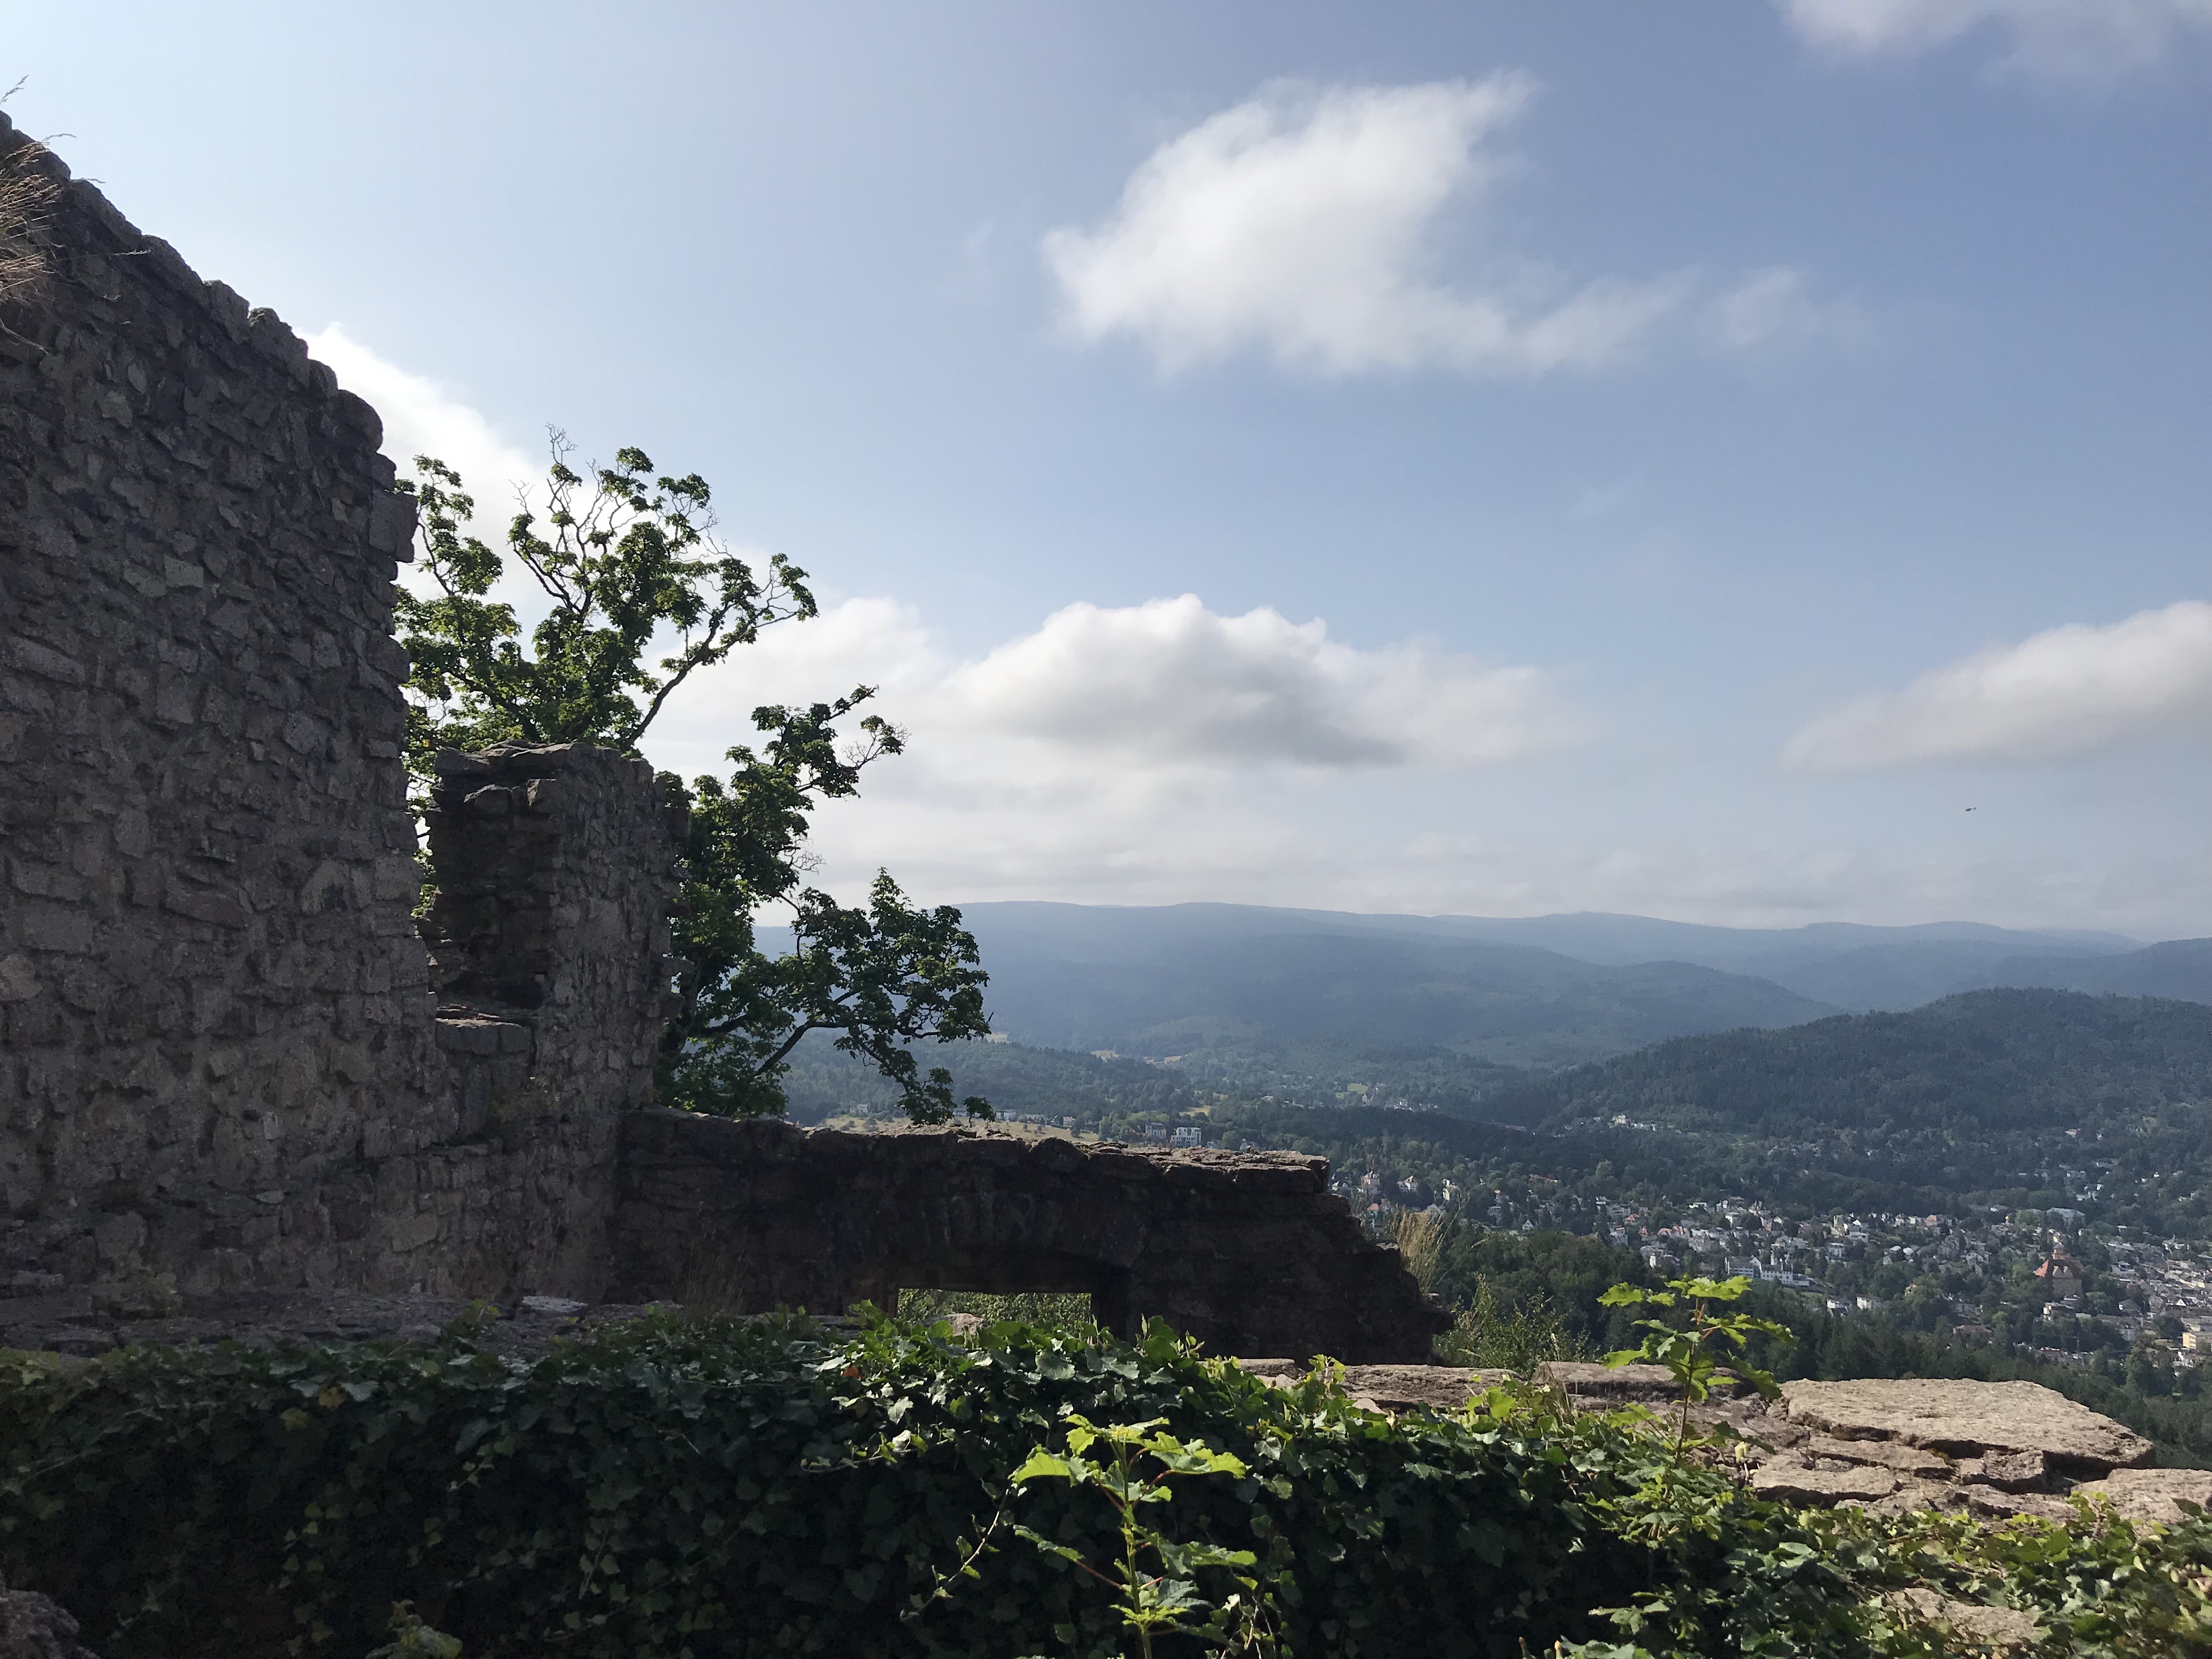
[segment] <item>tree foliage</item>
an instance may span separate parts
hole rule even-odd
[[[634,447],[618,450],[614,466],[591,468],[588,480],[565,464],[570,446],[556,434],[543,520],[523,501],[509,523],[503,555],[466,531],[476,505],[458,473],[433,457],[417,457],[410,490],[417,501],[423,568],[440,592],[427,599],[400,589],[395,609],[402,639],[414,660],[410,753],[421,766],[438,747],[480,748],[498,742],[552,744],[590,740],[631,752],[678,686],[776,623],[814,617],[817,607],[802,571],[774,555],[763,576],[714,541],[710,487],[697,475],[655,475],[650,459]],[[488,597],[512,560],[535,584],[550,605],[526,641],[514,605]],[[646,659],[654,641],[674,630],[674,647],[653,666]]]
[[[698,475],[660,475],[640,449],[618,450],[612,466],[572,470],[568,441],[556,432],[542,514],[524,499],[508,524],[502,552],[468,532],[476,505],[455,471],[430,456],[415,460],[422,564],[434,593],[400,592],[395,607],[401,639],[414,664],[410,686],[410,769],[428,779],[440,749],[594,742],[632,754],[679,686],[775,625],[817,616],[805,573],[777,555],[758,569],[714,539],[710,486]],[[890,875],[879,872],[865,905],[847,906],[805,882],[810,816],[819,803],[855,795],[866,767],[902,750],[903,736],[879,714],[860,714],[849,743],[838,728],[875,695],[864,684],[831,702],[753,709],[760,746],[734,745],[727,779],[703,775],[682,787],[690,811],[685,881],[670,922],[681,968],[656,1079],[665,1104],[732,1117],[781,1113],[789,1055],[810,1031],[836,1031],[836,1045],[873,1063],[897,1088],[901,1104],[915,1121],[943,1121],[956,1109],[950,1073],[919,1066],[910,1045],[988,1034],[977,951],[956,908],[912,907]],[[526,634],[514,605],[493,595],[510,569],[527,576],[547,605]],[[756,917],[771,906],[787,913],[795,948],[772,958],[756,945]],[[970,1115],[990,1116],[988,1103],[974,1096],[961,1103]]]

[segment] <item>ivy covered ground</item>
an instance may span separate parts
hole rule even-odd
[[[2212,1656],[2212,1522],[2142,1528],[2084,1509],[2071,1527],[1784,1511],[1748,1498],[1705,1452],[1678,1462],[1668,1435],[1633,1419],[1564,1417],[1540,1390],[1504,1388],[1455,1416],[1364,1413],[1322,1378],[1274,1389],[1157,1331],[1133,1346],[1083,1330],[999,1324],[974,1337],[889,1322],[848,1336],[798,1323],[662,1321],[611,1328],[530,1360],[500,1356],[458,1328],[437,1344],[125,1351],[81,1366],[18,1353],[0,1364],[0,1573],[61,1600],[106,1659],[406,1652],[492,1656],[992,1656],[1245,1652],[1328,1656],[1922,1656],[1976,1650],[1923,1615],[1944,1605],[1909,1588],[2030,1615],[2040,1655]]]

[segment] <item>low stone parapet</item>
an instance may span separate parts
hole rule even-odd
[[[1155,1316],[1222,1353],[1266,1353],[1372,1362],[1425,1360],[1449,1316],[1417,1286],[1394,1249],[1373,1242],[1328,1188],[1326,1160],[1283,1153],[1158,1150],[957,1127],[876,1134],[802,1129],[777,1119],[733,1122],[656,1110],[625,1121],[616,1229],[617,1296],[747,1313],[790,1308],[836,1315],[864,1300],[890,1309],[904,1289],[1088,1293],[1102,1325],[1127,1334]]]

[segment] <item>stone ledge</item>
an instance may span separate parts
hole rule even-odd
[[[231,1341],[254,1346],[349,1342],[432,1340],[474,1308],[493,1305],[456,1297],[421,1295],[382,1296],[339,1290],[240,1290],[177,1297],[174,1311],[156,1317],[119,1316],[98,1312],[89,1292],[0,1302],[0,1346],[88,1357],[137,1343],[181,1346]],[[595,1325],[630,1320],[655,1310],[682,1313],[672,1305],[596,1304],[550,1297],[528,1296],[494,1310],[497,1317],[477,1339],[498,1352],[522,1354],[541,1352],[555,1336]]]
[[[1793,1382],[1784,1385],[1779,1415],[1842,1440],[1888,1440],[1927,1449],[1956,1458],[2007,1452],[2040,1452],[2078,1477],[2149,1462],[2152,1445],[2142,1437],[2041,1385],[2026,1382],[1989,1382],[1954,1379],[1904,1379],[1843,1382]]]

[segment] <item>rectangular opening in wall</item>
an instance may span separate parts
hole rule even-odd
[[[957,1249],[884,1264],[869,1277],[878,1283],[878,1306],[896,1309],[902,1319],[925,1322],[952,1317],[959,1324],[1007,1320],[1079,1328],[1097,1325],[1122,1332],[1127,1320],[1126,1272],[1111,1265],[1078,1256],[1045,1252],[1003,1253]]]

